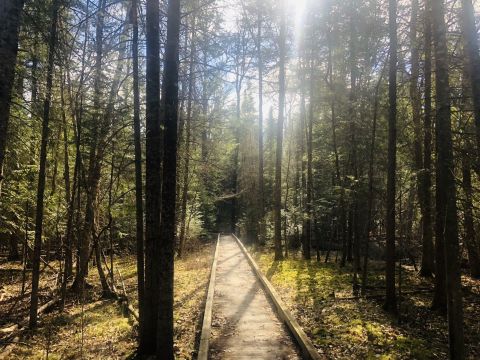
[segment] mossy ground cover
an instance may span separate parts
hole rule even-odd
[[[260,267],[272,283],[286,304],[317,348],[326,358],[337,359],[446,359],[448,350],[447,324],[445,318],[429,309],[433,285],[432,280],[420,278],[412,267],[406,266],[402,267],[402,291],[406,294],[400,298],[401,321],[383,311],[384,273],[383,264],[379,262],[370,264],[369,286],[367,297],[355,299],[352,289],[353,275],[351,266],[340,267],[338,263],[333,262],[325,263],[323,256],[320,262],[302,260],[298,253],[283,261],[273,261],[273,252],[265,249],[254,252],[254,256]],[[465,318],[465,328],[468,359],[480,359],[480,316],[480,282],[464,276]]]
[[[106,300],[99,297],[100,287],[95,268],[91,268],[88,282],[94,286],[88,292],[83,302],[75,296],[70,296],[62,313],[57,308],[42,316],[38,329],[32,332],[26,331],[14,345],[8,359],[117,359],[134,358],[136,346],[137,324],[116,300]],[[175,351],[178,359],[191,359],[194,355],[197,340],[200,329],[207,284],[213,253],[213,244],[201,246],[183,259],[177,259],[175,265]],[[132,306],[136,307],[136,264],[134,256],[124,256],[115,260],[115,280],[118,292],[122,294],[124,285]],[[8,280],[2,286],[4,298],[0,303],[0,307],[2,311],[8,307],[21,285],[21,277],[19,271],[11,272],[12,264],[5,263],[0,265],[0,275],[5,280],[6,272]],[[20,300],[18,310],[9,319],[26,316],[28,309]],[[48,282],[43,282],[42,293],[48,293]],[[2,326],[8,326],[10,322],[2,321]],[[12,292],[11,296],[6,296],[7,292]]]

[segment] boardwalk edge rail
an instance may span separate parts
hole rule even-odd
[[[307,336],[301,327],[292,315],[287,309],[285,305],[267,278],[263,274],[239,238],[234,234],[232,234],[241,249],[247,258],[251,266],[261,282],[265,290],[273,302],[280,317],[287,326],[301,348],[303,357],[307,359],[316,360],[322,359],[311,341]]]
[[[215,251],[210,274],[209,284],[202,325],[201,335],[198,355],[197,360],[208,360],[209,344],[209,340],[211,332],[212,313],[214,293],[215,288],[216,270],[217,261],[220,238],[220,233],[218,236]]]

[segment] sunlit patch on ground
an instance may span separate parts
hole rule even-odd
[[[431,294],[427,289],[432,287],[431,281],[420,278],[413,269],[404,268],[402,276],[403,290],[407,295],[401,300],[402,323],[385,313],[382,308],[382,297],[384,283],[382,263],[371,263],[369,279],[369,298],[353,299],[352,282],[353,277],[350,266],[342,268],[337,264],[302,260],[298,257],[291,257],[281,262],[275,262],[271,252],[256,252],[255,257],[262,270],[268,277],[301,325],[317,347],[320,353],[335,359],[447,359],[448,345],[446,319],[429,310]],[[480,337],[478,316],[480,309],[480,304],[467,292],[476,293],[480,282],[465,276],[464,283],[466,336],[466,343],[470,359],[478,359],[480,355],[479,341]],[[415,293],[415,289],[427,290]]]
[[[63,313],[56,310],[42,316],[38,329],[34,332],[26,332],[16,344],[9,355],[9,359],[104,359],[124,359],[134,354],[137,344],[136,322],[127,316],[117,301],[100,299],[97,294],[101,293],[95,271],[90,271],[89,280],[94,286],[86,298],[83,307],[79,299],[70,298]],[[182,259],[176,260],[175,269],[175,351],[178,359],[192,359],[196,347],[196,342],[200,328],[208,279],[213,253],[213,245],[209,244]],[[133,306],[137,306],[136,267],[135,256],[127,256],[115,261],[115,266],[120,272],[115,272],[117,291],[123,293],[123,285]],[[21,283],[21,276],[17,272],[1,285],[3,299],[0,303],[3,309],[7,307],[6,301],[10,302],[18,293]],[[0,270],[4,281],[9,276],[12,265],[2,264]],[[27,306],[15,316],[26,316]],[[43,289],[47,293],[46,282]]]

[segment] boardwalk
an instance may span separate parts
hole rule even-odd
[[[237,243],[232,236],[222,236],[220,240],[213,307],[212,331],[210,341],[209,359],[248,359],[252,360],[269,359],[300,359],[299,353],[287,330],[275,313],[270,302]]]

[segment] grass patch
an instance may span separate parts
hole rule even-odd
[[[117,302],[113,300],[103,300],[97,297],[101,291],[96,271],[91,269],[88,281],[95,286],[88,295],[82,310],[82,304],[76,299],[70,298],[63,312],[56,311],[43,315],[37,330],[25,334],[9,355],[8,359],[46,359],[48,353],[48,359],[125,359],[135,352],[137,344],[137,330],[136,323],[125,315]],[[208,244],[189,254],[184,259],[176,259],[175,266],[175,350],[177,359],[192,359],[195,355],[196,341],[200,328],[200,321],[203,310],[207,284],[213,255],[213,244]],[[118,291],[123,292],[123,285],[133,306],[137,308],[137,281],[136,260],[134,256],[125,256],[115,260],[114,266],[119,272],[115,271],[115,280]],[[15,289],[19,287],[20,278],[9,278],[8,289]]]
[[[442,359],[448,357],[447,325],[445,319],[429,310],[431,292],[409,295],[402,299],[402,323],[383,311],[381,301],[362,298],[354,300],[352,290],[353,273],[350,266],[341,267],[336,263],[328,263],[302,260],[298,254],[291,254],[289,259],[282,261],[274,261],[272,252],[259,250],[253,254],[262,271],[270,280],[286,304],[317,348],[320,354],[333,359]],[[369,277],[370,295],[383,293],[384,277],[383,263],[372,263]],[[405,267],[402,275],[403,291],[433,286],[431,281],[419,278],[414,270]],[[480,349],[478,343],[478,331],[467,335],[467,348],[470,359],[477,359]],[[478,327],[478,322],[467,322],[467,329]],[[478,301],[470,315],[478,314]]]

